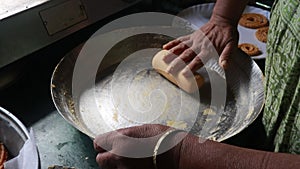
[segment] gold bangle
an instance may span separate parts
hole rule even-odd
[[[157,161],[156,161],[158,153],[158,150],[162,142],[167,136],[176,131],[180,131],[181,130],[172,129],[168,131],[161,136],[157,142],[156,147],[155,145],[154,150],[153,159],[154,169],[158,169],[157,166]]]

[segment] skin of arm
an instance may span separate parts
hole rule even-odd
[[[282,153],[278,153],[262,151],[248,149],[215,142],[211,141],[207,141],[203,143],[199,143],[199,138],[194,136],[187,136],[183,141],[181,146],[180,155],[179,169],[238,169],[280,169],[284,168],[295,169],[299,168],[300,164],[300,155],[295,155]]]
[[[300,156],[289,154],[268,152],[248,149],[202,139],[193,135],[182,132],[177,133],[169,136],[164,140],[164,144],[159,145],[161,150],[163,146],[170,144],[173,145],[171,149],[157,156],[157,168],[160,169],[280,169],[284,168],[293,169],[298,169],[300,165]],[[154,169],[153,161],[151,155],[157,142],[159,137],[171,127],[154,124],[150,125],[145,125],[121,129],[116,132],[110,132],[97,136],[94,141],[94,146],[98,153],[96,160],[101,167],[107,169],[113,169],[117,168],[128,169],[138,169],[142,168],[147,169]],[[133,151],[140,152],[145,152],[149,151],[150,157],[131,158],[131,157],[117,155],[121,152],[127,154]],[[150,137],[154,139],[146,141],[142,139]],[[141,139],[135,140],[129,139],[128,137]],[[158,136],[158,138],[154,138],[154,136]]]
[[[227,23],[231,25],[236,27],[238,24],[238,22],[242,13],[245,8],[245,7],[249,1],[247,0],[217,0],[215,6],[213,10],[213,14],[212,15],[211,20],[216,22],[217,23]]]

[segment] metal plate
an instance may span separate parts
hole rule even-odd
[[[64,57],[57,66],[53,74],[51,84],[51,91],[53,100],[56,107],[65,120],[84,133],[93,138],[98,134],[114,130],[115,129],[148,123],[158,123],[172,126],[186,130],[198,136],[218,141],[224,140],[238,133],[254,121],[261,111],[264,101],[263,76],[262,72],[252,59],[241,52],[234,56],[232,56],[231,65],[226,72],[226,85],[225,89],[226,95],[224,105],[220,104],[214,105],[212,99],[213,95],[212,90],[214,84],[211,83],[212,78],[220,78],[214,70],[209,68],[202,68],[199,72],[205,77],[205,84],[199,91],[199,99],[197,95],[189,95],[178,88],[163,78],[151,68],[151,61],[154,53],[158,51],[161,46],[171,39],[167,36],[151,33],[147,34],[140,34],[123,40],[112,48],[106,55],[102,64],[105,69],[98,70],[96,81],[94,86],[88,86],[82,85],[82,90],[79,95],[74,96],[72,93],[72,80],[75,63],[82,46],[80,46],[73,50]],[[142,114],[143,119],[136,118],[132,120],[135,110],[139,110]],[[130,60],[126,66],[121,66]],[[157,111],[164,113],[155,114]]]
[[[9,152],[12,157],[16,157],[23,146],[25,142],[29,137],[29,134],[25,126],[12,114],[6,110],[4,108],[0,107],[0,142],[3,142],[4,144],[7,148]]]

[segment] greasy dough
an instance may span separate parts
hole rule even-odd
[[[167,50],[161,50],[154,56],[152,61],[152,65],[155,70],[166,78],[173,83],[185,91],[189,93],[193,93],[199,89],[204,83],[204,80],[202,76],[198,73],[194,73],[194,76],[187,77],[183,75],[182,71],[180,71],[176,74],[173,75],[167,72],[166,71],[169,65],[165,62],[163,61],[163,57],[169,53]]]

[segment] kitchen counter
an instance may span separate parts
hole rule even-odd
[[[96,154],[93,148],[93,143],[91,139],[70,125],[59,115],[57,111],[53,111],[48,115],[34,124],[32,126],[35,132],[38,149],[40,154],[41,164],[41,168],[45,169],[49,166],[54,165],[58,165],[71,166],[77,169],[96,169],[98,166],[95,160]]]

